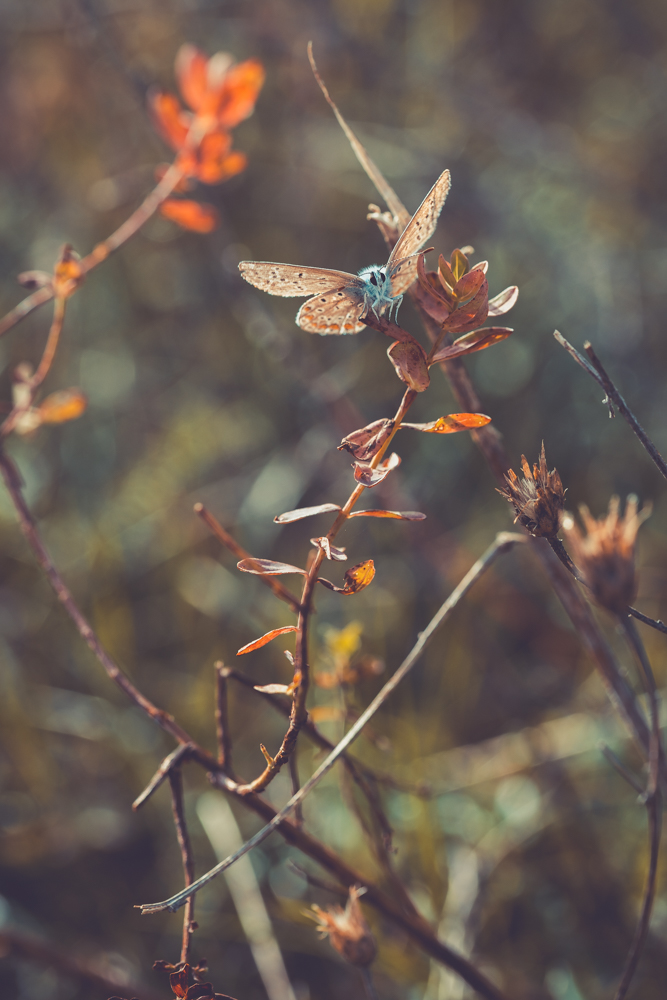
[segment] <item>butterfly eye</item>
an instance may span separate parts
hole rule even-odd
[[[375,286],[377,286],[377,281],[376,277],[374,273],[371,273],[369,279],[371,283]]]
[[[384,283],[386,279],[386,276],[384,272],[382,271],[381,270],[378,274],[381,282]]]

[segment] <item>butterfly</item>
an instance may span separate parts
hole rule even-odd
[[[389,319],[393,309],[395,317],[404,294],[416,278],[419,252],[434,231],[450,187],[450,173],[446,169],[437,180],[405,228],[391,252],[387,264],[367,266],[356,275],[338,270],[267,262],[243,261],[238,264],[242,277],[256,287],[273,295],[286,296],[313,296],[299,308],[296,318],[297,325],[307,332],[323,334],[351,334],[360,332],[366,326],[362,319],[370,309],[377,316],[388,307]]]

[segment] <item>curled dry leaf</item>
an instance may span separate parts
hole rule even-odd
[[[411,521],[416,521],[425,519],[426,515],[422,513],[409,511],[407,512],[401,512],[377,509],[364,510],[356,511],[349,514],[349,518],[356,517],[367,517],[384,518],[401,519]]]
[[[219,216],[217,210],[211,204],[204,204],[190,200],[166,199],[159,208],[162,215],[186,229],[201,233],[207,233],[213,231],[219,225]]]
[[[327,559],[337,561],[347,561],[347,555],[344,548],[333,546],[327,536],[323,536],[310,539],[311,543],[321,549],[324,553]]]
[[[357,593],[369,585],[373,580],[375,573],[375,569],[373,560],[369,559],[347,570],[344,576],[344,582],[343,587],[338,587],[329,581],[320,577],[319,582],[332,591],[345,595],[351,595]]]
[[[341,509],[339,505],[331,503],[325,503],[319,505],[292,510],[279,515],[274,518],[274,523],[284,524],[307,518],[321,513],[337,511]]]
[[[460,413],[447,415],[429,423],[404,423],[401,427],[418,430],[427,433],[446,434],[483,427],[491,422],[492,417],[479,413]]]
[[[264,646],[278,636],[291,632],[297,632],[296,626],[287,626],[274,629],[255,640],[245,645],[238,650],[236,655],[242,655]]]
[[[416,392],[423,392],[430,385],[430,378],[424,350],[416,341],[396,341],[388,349],[387,353],[400,379]]]
[[[367,462],[371,460],[387,440],[394,426],[393,421],[385,418],[373,422],[365,427],[355,431],[345,437],[339,446],[337,450],[347,450],[360,462]]]
[[[472,331],[459,338],[450,345],[442,347],[432,359],[431,364],[436,363],[482,350],[510,336],[513,331],[513,328],[495,327],[490,327]]]
[[[369,464],[358,462],[354,463],[354,479],[366,487],[371,488],[377,485],[385,479],[388,474],[400,465],[401,459],[396,453],[392,453],[388,458],[383,460],[376,468],[372,468]]]
[[[253,689],[261,693],[272,694],[282,694],[289,695],[293,693],[300,680],[300,673],[298,682],[296,679],[289,685],[275,683],[264,685],[255,685]]]
[[[481,270],[485,275],[488,270],[488,261],[481,261],[475,265],[471,270],[474,271]],[[470,252],[474,252],[473,248],[469,248]]]
[[[237,567],[240,571],[258,575],[271,576],[289,574],[294,573],[302,575],[306,575],[306,570],[287,564],[266,559],[244,558],[237,563]]]
[[[519,295],[519,290],[517,286],[510,286],[489,301],[489,309],[488,313],[489,317],[501,315],[509,311],[515,304]]]

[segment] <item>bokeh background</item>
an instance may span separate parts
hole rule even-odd
[[[1,309],[7,311],[22,297],[14,276],[27,268],[50,268],[63,241],[84,253],[125,219],[152,183],[154,165],[169,156],[145,113],[148,86],[173,87],[173,57],[183,41],[264,61],[268,76],[254,116],[237,129],[234,143],[250,156],[247,172],[203,194],[223,215],[220,229],[207,237],[186,233],[160,217],[90,277],[69,308],[64,342],[46,388],[82,385],[91,402],[83,419],[10,443],[52,554],[104,642],[143,690],[212,748],[213,661],[223,658],[263,683],[288,680],[280,642],[235,662],[236,648],[292,618],[255,579],[241,575],[191,511],[202,500],[253,554],[303,563],[315,522],[278,527],[273,515],[297,506],[345,499],[352,483],[348,456],[335,450],[343,434],[393,412],[401,391],[378,333],[320,340],[295,328],[296,301],[271,299],[239,281],[236,263],[248,257],[354,270],[386,258],[380,235],[364,217],[374,193],[314,82],[305,53],[310,38],[331,94],[412,211],[443,168],[451,167],[454,183],[434,242],[440,252],[470,243],[489,266],[490,293],[519,284],[513,338],[469,360],[468,367],[516,466],[522,452],[535,459],[541,442],[562,476],[571,508],[584,501],[599,515],[613,492],[654,501],[654,515],[642,530],[640,608],[654,617],[667,613],[665,485],[622,420],[610,421],[599,390],[552,340],[556,326],[578,347],[588,337],[658,446],[667,449],[667,302],[667,14],[660,0],[9,0],[0,5]],[[594,1000],[610,994],[629,945],[646,868],[646,821],[635,795],[609,767],[596,745],[601,737],[638,767],[580,646],[531,557],[514,552],[478,585],[355,750],[363,760],[409,784],[431,783],[432,798],[388,790],[384,801],[395,830],[396,866],[420,909],[452,944],[466,951],[515,998]],[[1,920],[118,979],[169,994],[152,961],[178,959],[181,914],[140,918],[133,904],[164,898],[183,884],[166,788],[135,815],[129,806],[172,745],[107,680],[40,577],[5,497],[0,495]],[[427,513],[423,523],[355,521],[342,538],[353,561],[376,559],[375,584],[355,599],[320,594],[313,650],[315,669],[327,670],[348,650],[394,669],[443,598],[511,516],[469,437],[404,434],[399,442],[404,464],[372,495],[373,503]],[[335,902],[288,867],[292,852],[274,837],[252,859],[298,1000],[359,995],[362,986],[302,913],[311,902]],[[227,888],[219,879],[199,897],[194,955],[208,957],[215,989],[249,1000],[265,994]],[[371,913],[380,944],[375,980],[382,998],[450,1000],[465,991]],[[381,878],[335,774],[308,800],[307,826],[371,877]],[[263,766],[258,743],[277,748],[283,722],[247,690],[230,690],[236,767],[249,778]],[[3,992],[19,1000],[64,1000],[105,994],[10,952],[3,962]],[[12,366],[38,357],[48,325],[48,306],[1,340],[1,398],[9,399]],[[633,996],[664,997],[667,898],[662,889]],[[214,862],[213,850],[197,815],[206,779],[192,766],[184,774],[198,873]],[[312,695],[331,739],[340,735],[341,690],[317,686]],[[425,421],[457,408],[438,375],[414,410]],[[383,679],[372,672],[344,695],[352,706],[365,705]],[[663,636],[645,635],[660,684],[666,681]],[[284,803],[290,784],[281,776],[267,793],[274,804]],[[607,619],[600,619],[632,677],[632,663]],[[318,759],[305,743],[298,759],[303,776]],[[233,807],[244,836],[258,821]],[[419,324],[407,303],[400,319],[419,336]]]

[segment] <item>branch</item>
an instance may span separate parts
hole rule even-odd
[[[229,729],[228,718],[227,673],[222,661],[217,661],[214,666],[216,674],[215,695],[215,710],[216,732],[218,751],[218,762],[221,770],[233,777],[232,764],[232,743]]]
[[[604,390],[606,394],[605,402],[609,406],[610,416],[614,416],[613,403],[634,432],[662,475],[667,479],[667,464],[658,451],[628,406],[623,397],[614,384],[595,353],[593,347],[587,340],[584,344],[584,349],[590,360],[590,364],[558,331],[554,331],[554,336],[558,343],[565,348],[574,359]]]
[[[346,734],[303,786],[275,816],[272,821],[256,834],[238,851],[217,865],[190,886],[163,902],[142,905],[138,907],[144,915],[165,910],[176,911],[192,893],[197,891],[236,861],[267,838],[332,768],[338,759],[362,731],[365,725],[385,702],[419,660],[424,650],[440,627],[445,622],[459,602],[468,592],[473,585],[501,554],[507,551],[516,543],[525,541],[523,536],[503,532],[499,534],[494,542],[475,564],[432,619],[400,666]]]
[[[182,775],[181,770],[179,766],[170,768],[168,775],[171,789],[173,815],[183,866],[185,885],[190,885],[194,879],[194,863],[191,844],[187,827],[184,809]],[[184,915],[180,960],[183,964],[188,962],[190,949],[191,937],[197,926],[194,920],[194,896],[189,898],[185,906]]]
[[[253,558],[223,527],[211,513],[200,503],[196,503],[193,508],[196,515],[204,522],[215,537],[240,560],[252,560]],[[273,577],[263,574],[259,565],[257,575],[261,581],[272,590],[275,595],[289,604],[297,614],[300,609],[300,603],[282,584]]]
[[[620,620],[626,636],[637,657],[644,685],[648,694],[651,708],[651,744],[649,758],[649,779],[644,798],[647,811],[650,859],[640,915],[622,977],[613,1000],[624,1000],[637,967],[648,933],[657,884],[657,874],[662,822],[662,800],[660,788],[662,754],[660,744],[659,706],[655,682],[650,664],[645,649],[634,624],[628,617]]]
[[[193,745],[189,743],[182,743],[171,754],[166,757],[145,789],[135,800],[132,804],[133,811],[137,811],[157,789],[171,773],[172,769],[176,768],[193,752]]]

